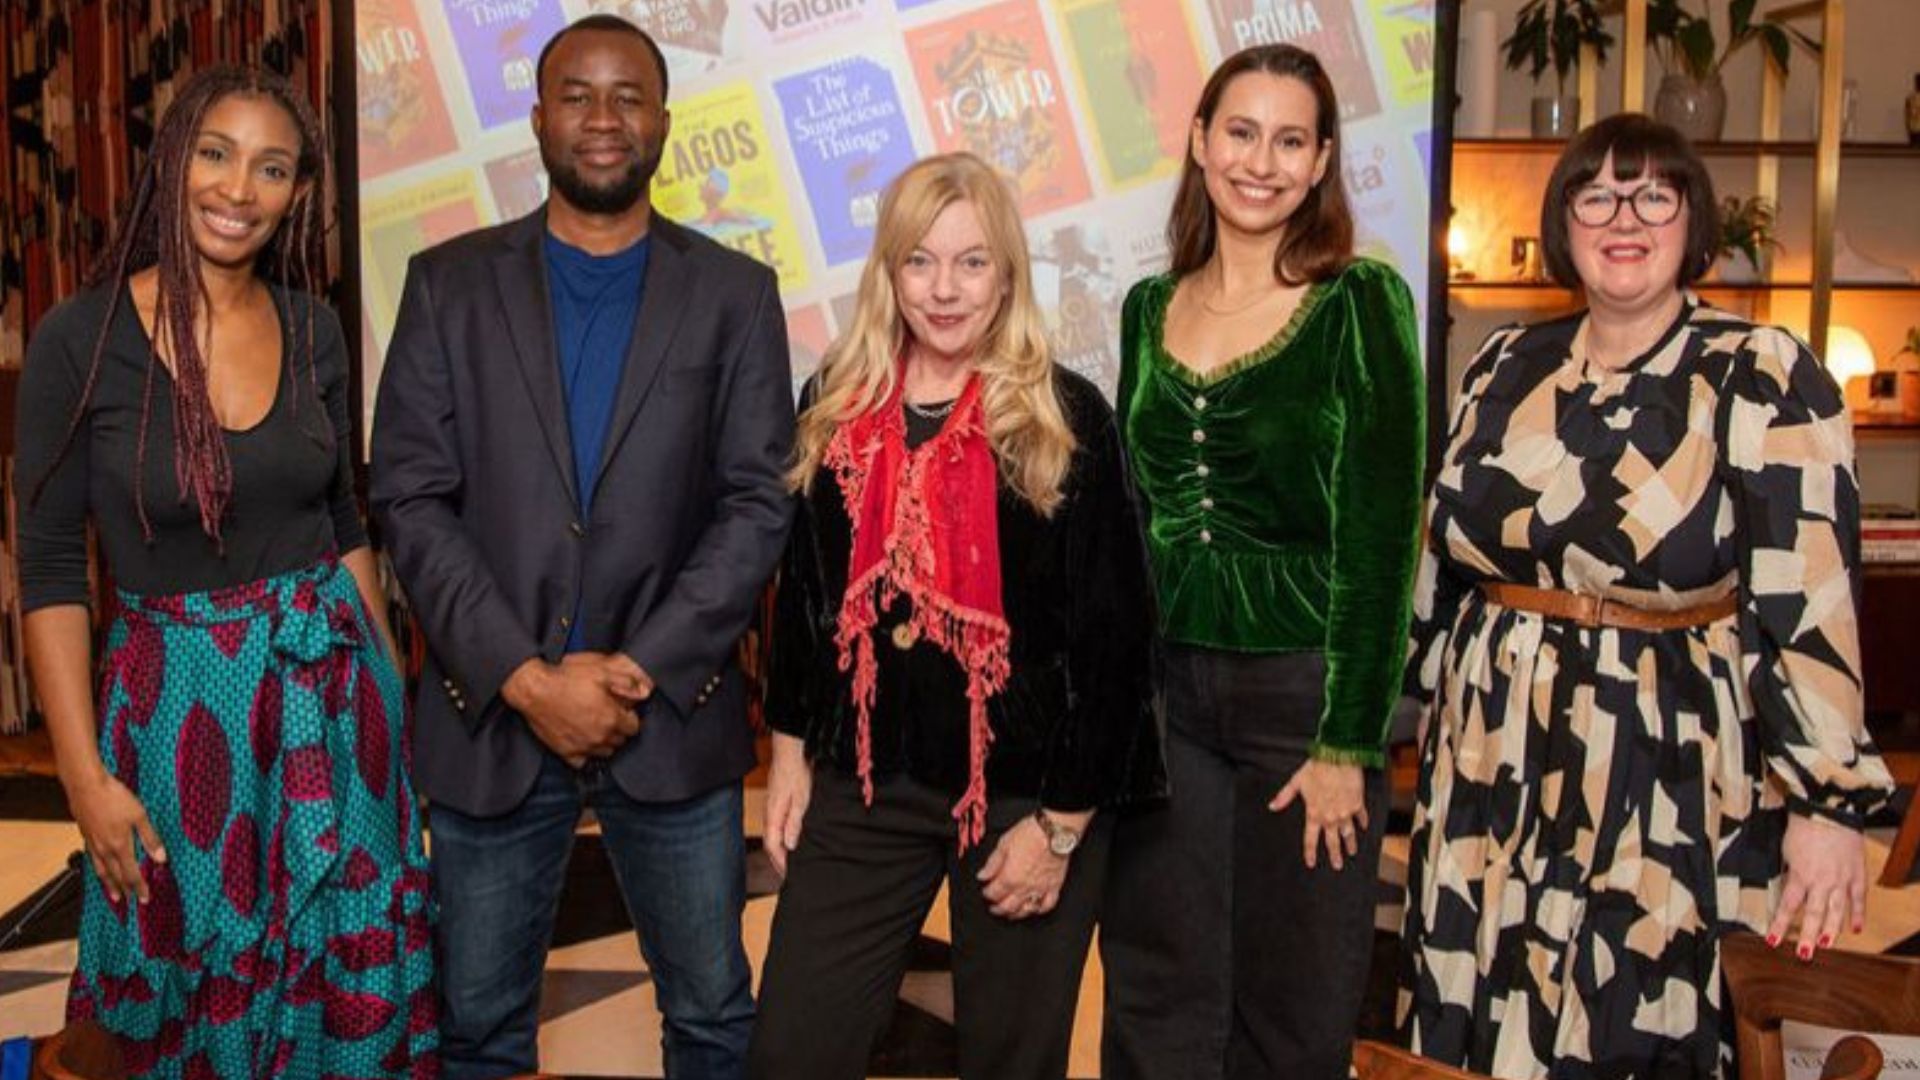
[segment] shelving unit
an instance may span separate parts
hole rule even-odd
[[[1772,9],[1765,17],[1780,23],[1818,18],[1820,23],[1818,64],[1820,85],[1816,139],[1803,141],[1781,139],[1785,74],[1770,63],[1763,63],[1759,100],[1761,139],[1704,142],[1695,147],[1704,157],[1750,159],[1754,169],[1753,194],[1779,206],[1779,167],[1783,158],[1812,158],[1813,167],[1811,267],[1808,281],[1766,282],[1735,286],[1705,283],[1700,291],[1743,292],[1756,298],[1756,317],[1766,319],[1769,294],[1780,291],[1808,292],[1807,341],[1824,357],[1835,289],[1870,289],[1889,292],[1920,291],[1920,285],[1901,283],[1852,283],[1842,286],[1833,281],[1835,224],[1841,159],[1920,159],[1920,148],[1893,142],[1841,142],[1840,134],[1845,45],[1845,0],[1804,0]],[[1623,110],[1645,109],[1647,0],[1621,0],[1616,6],[1624,21],[1619,50]],[[1555,156],[1566,146],[1558,139],[1475,138],[1452,141],[1456,159],[1501,155]],[[1578,82],[1582,127],[1597,119],[1599,66],[1590,47],[1582,51]],[[1448,292],[1482,289],[1553,289],[1532,282],[1450,281]]]
[[[1449,292],[1516,291],[1560,292],[1571,296],[1571,291],[1555,283],[1513,279],[1474,279],[1449,281]],[[1763,281],[1751,283],[1729,283],[1707,280],[1691,286],[1696,292],[1711,293],[1715,292],[1756,293],[1791,291],[1806,291],[1816,287],[1810,281]],[[1920,282],[1832,282],[1827,287],[1834,291],[1849,292],[1920,293]]]
[[[1744,157],[1762,154],[1770,154],[1783,157],[1807,157],[1816,154],[1818,143],[1809,141],[1769,140],[1725,140],[1696,143],[1695,150],[1705,157]],[[1510,137],[1496,138],[1456,138],[1453,144],[1455,154],[1516,153],[1536,153],[1557,156],[1566,146],[1565,140]],[[1839,153],[1843,159],[1908,158],[1920,159],[1920,147],[1907,143],[1884,141],[1860,141],[1841,144]]]

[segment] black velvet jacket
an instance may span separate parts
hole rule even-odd
[[[1156,669],[1153,602],[1142,532],[1114,415],[1095,387],[1078,375],[1056,367],[1056,388],[1078,445],[1065,486],[1065,498],[1050,519],[1041,517],[1001,480],[997,500],[1003,602],[1011,631],[1011,671],[1007,686],[988,703],[993,739],[987,761],[988,796],[1026,796],[1067,812],[1162,795],[1165,778],[1154,711]],[[851,555],[851,528],[840,488],[830,469],[821,468],[798,506],[781,570],[773,629],[767,718],[773,729],[806,739],[810,758],[854,774],[857,716],[833,640]],[[871,718],[875,780],[903,774],[959,796],[966,787],[969,761],[965,677],[958,663],[924,640],[899,650],[888,633],[899,619],[883,613],[877,634],[878,682]]]

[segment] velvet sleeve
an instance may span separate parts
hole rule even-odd
[[[1733,362],[1716,421],[1721,465],[1735,492],[1733,533],[1740,566],[1738,627],[1746,677],[1767,763],[1785,785],[1795,810],[1823,815],[1855,829],[1893,793],[1891,777],[1865,729],[1857,618],[1860,527],[1850,414],[1831,375],[1805,345],[1777,327],[1756,327]]]
[[[1073,409],[1082,419],[1074,425],[1081,446],[1065,515],[1067,568],[1060,585],[1067,591],[1067,712],[1051,730],[1039,797],[1043,806],[1062,811],[1084,810],[1158,792],[1162,771],[1158,732],[1153,711],[1156,670],[1154,612],[1146,552],[1129,471],[1122,451],[1117,420],[1091,385],[1082,382]]]
[[[84,417],[62,457],[69,426],[82,399],[87,363],[100,327],[81,316],[83,305],[78,299],[59,306],[44,317],[29,343],[17,395],[15,493],[19,548],[18,567],[24,612],[55,605],[86,604],[89,598],[88,555],[86,530],[90,496],[90,433]]]
[[[1377,766],[1384,763],[1384,745],[1403,670],[1421,498],[1424,437],[1423,379],[1413,299],[1404,281],[1386,265],[1364,260],[1348,270],[1340,316],[1344,321],[1335,368],[1336,391],[1344,418],[1332,480],[1332,561],[1326,640],[1327,675],[1324,712],[1310,754],[1321,760]]]

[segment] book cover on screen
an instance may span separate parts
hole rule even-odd
[[[522,217],[539,207],[547,199],[548,180],[538,149],[526,149],[489,162],[485,166],[485,173],[496,210],[496,221],[508,221]]]
[[[1185,4],[1178,0],[1060,0],[1058,10],[1087,116],[1091,118],[1104,179],[1110,187],[1120,188],[1177,174],[1188,145],[1189,117],[1205,79]]]
[[[791,203],[781,181],[769,133],[753,84],[742,82],[725,85],[673,105],[673,129],[651,188],[654,205],[662,213],[776,269],[782,290],[790,292],[804,285],[809,276]]]
[[[418,15],[411,0],[360,0],[354,11],[356,40],[359,169],[362,181],[454,151],[457,145],[434,63],[427,46]]]
[[[538,92],[535,80],[537,57],[547,41],[568,23],[558,0],[443,0],[444,14],[461,59],[475,112],[482,130],[513,121],[525,123]]]
[[[1111,402],[1118,382],[1117,333],[1124,295],[1107,233],[1097,225],[1076,223],[1029,234],[1035,297],[1044,310],[1055,361],[1091,380]]]
[[[1356,120],[1377,114],[1381,107],[1363,41],[1362,21],[1354,6],[1367,4],[1370,0],[1207,0],[1217,38],[1223,56],[1259,44],[1290,43],[1314,52],[1327,70],[1340,103],[1343,122]]]
[[[888,0],[744,0],[748,14],[736,24],[744,31],[736,51],[745,56],[763,56],[768,50],[827,35],[841,41],[853,40],[848,36],[859,32],[861,25],[889,11]]]
[[[816,303],[789,312],[786,323],[790,350],[792,382],[796,403],[806,382],[817,371],[831,340],[824,311]]]
[[[940,151],[971,151],[996,167],[1014,184],[1024,214],[1039,215],[1087,200],[1091,186],[1080,154],[1066,93],[1038,11],[1030,0],[1010,0],[909,31],[906,36],[929,125]]]
[[[1391,99],[1398,106],[1426,103],[1431,98],[1434,66],[1436,0],[1369,0],[1378,52],[1383,62],[1385,77]]]
[[[476,228],[481,224],[475,179],[470,171],[462,169],[364,201],[361,208],[362,259],[367,320],[373,329],[380,351],[375,356],[383,354],[389,339],[411,256],[433,245]]]
[[[584,13],[607,13],[617,15],[647,31],[660,47],[668,66],[671,82],[676,84],[690,77],[712,70],[724,60],[727,26],[735,4],[745,0],[587,0]]]
[[[774,84],[790,149],[805,188],[817,234],[828,266],[864,258],[870,249],[882,190],[917,157],[892,70],[874,59],[841,59],[778,79]]]

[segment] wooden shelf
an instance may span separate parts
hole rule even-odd
[[[1788,157],[1812,157],[1817,146],[1811,141],[1731,140],[1693,144],[1696,151],[1706,157],[1748,157],[1766,154]],[[1466,154],[1496,154],[1509,153],[1558,154],[1565,149],[1568,141],[1557,139],[1512,138],[1461,138],[1454,141],[1455,152]],[[1851,142],[1840,145],[1842,159],[1909,158],[1920,160],[1920,146],[1902,142]]]
[[[1500,279],[1494,280],[1448,281],[1448,292],[1495,291],[1531,291],[1570,292],[1566,288],[1555,283]],[[1734,293],[1756,293],[1774,291],[1806,291],[1812,287],[1809,281],[1781,281],[1740,284],[1706,281],[1688,287],[1699,292]],[[1920,282],[1834,282],[1833,291],[1842,292],[1920,293]]]
[[[1904,422],[1893,422],[1889,423],[1856,421],[1853,426],[1856,441],[1879,441],[1920,439],[1920,423]]]

